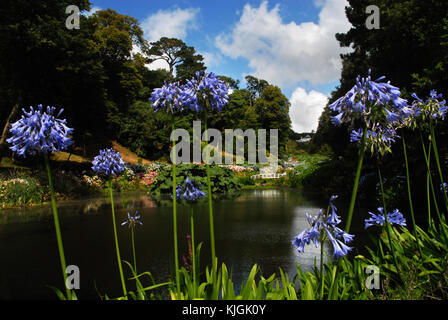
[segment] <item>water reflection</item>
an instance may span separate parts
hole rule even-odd
[[[253,194],[257,197],[266,198],[264,199],[275,198],[284,197],[285,195],[285,193],[279,190],[275,189],[271,190],[254,190]]]
[[[309,270],[316,264],[318,267],[320,264],[320,253],[321,249],[320,246],[316,248],[316,246],[312,243],[306,246],[303,253],[298,253],[296,249],[292,247],[291,250],[302,270]],[[291,225],[291,233],[295,236],[305,229],[311,228],[306,217],[306,213],[314,216],[319,214],[319,208],[306,206],[298,206],[294,209],[295,213]],[[329,243],[328,245],[327,241],[324,245],[324,262],[328,260],[330,254],[331,255]],[[289,273],[293,273],[295,269],[291,270],[290,268]]]
[[[298,254],[290,241],[304,229],[309,227],[305,213],[317,214],[319,209],[327,205],[327,199],[309,199],[300,190],[278,189],[274,190],[250,190],[242,192],[237,198],[220,200],[214,203],[216,251],[221,262],[225,262],[232,273],[236,288],[240,286],[240,281],[248,275],[253,264],[258,263],[265,277],[278,272],[279,266],[292,277],[296,274],[296,261],[305,269],[311,268],[316,260],[319,265],[320,249],[312,245],[306,246],[304,254]],[[0,299],[27,298],[54,298],[53,293],[46,288],[47,284],[54,285],[60,283],[57,251],[50,205],[32,208],[4,210],[0,216],[0,256],[5,258],[0,266]],[[80,298],[98,299],[98,291],[113,296],[120,293],[120,284],[116,266],[109,198],[103,197],[58,203],[67,262],[79,266],[82,274]],[[117,194],[115,198],[117,221],[125,221],[128,212],[138,211],[144,224],[136,230],[135,240],[138,258],[138,270],[150,270],[158,282],[166,281],[170,275],[170,267],[173,263],[172,222],[172,209],[168,206],[158,206],[158,201],[145,194]],[[208,206],[206,201],[195,206],[196,241],[204,243],[201,256],[202,263],[208,264],[210,259]],[[188,251],[186,237],[190,232],[188,208],[178,205],[179,254],[184,256]],[[132,254],[130,246],[130,234],[128,228],[119,228],[118,235],[123,259],[130,260]]]

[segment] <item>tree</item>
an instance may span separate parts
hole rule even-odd
[[[353,52],[341,56],[343,66],[340,81],[340,85],[330,96],[329,105],[344,94],[354,85],[357,75],[366,76],[368,69],[372,69],[372,79],[384,75],[395,85],[401,88],[402,94],[405,98],[411,98],[411,94],[415,92],[422,97],[427,96],[432,88],[446,94],[448,87],[448,2],[433,0],[381,0],[374,3],[379,7],[381,15],[380,30],[370,30],[366,28],[365,23],[367,16],[365,9],[371,3],[367,0],[348,0],[350,6],[346,7],[346,15],[353,27],[346,33],[335,34],[342,47],[354,47]],[[335,150],[345,150],[342,133],[347,131],[340,128],[335,128],[330,122],[331,111],[327,107],[321,116],[315,142],[324,143],[326,139]]]
[[[0,110],[1,125],[7,124],[2,120],[9,118],[9,122],[14,121],[18,113],[14,113],[13,106],[19,106],[15,109],[41,104],[55,106],[65,110],[63,115],[74,129],[74,142],[79,145],[91,136],[103,136],[105,140],[115,138],[129,107],[139,98],[145,95],[143,84],[149,85],[151,81],[159,83],[163,76],[160,72],[146,73],[145,65],[148,61],[138,54],[131,54],[136,45],[143,52],[148,50],[148,43],[143,38],[143,33],[136,19],[110,10],[102,10],[88,17],[80,15],[80,29],[67,29],[64,23],[67,17],[65,10],[68,5],[77,5],[81,11],[88,10],[90,5],[88,1],[59,1],[53,0],[38,2],[4,0],[0,2],[0,9],[4,18],[0,22]]]
[[[107,94],[107,99],[106,103],[107,111],[107,120],[113,131],[117,131],[121,123],[122,114],[126,112],[130,105],[134,103],[140,92],[143,87],[142,81],[143,77],[142,73],[147,61],[139,54],[132,55],[133,46],[137,46],[143,52],[149,51],[149,45],[143,37],[143,32],[135,18],[120,14],[113,10],[108,9],[96,12],[91,18],[96,25],[96,29],[94,35],[103,64],[106,78],[105,83]]]
[[[196,71],[202,71],[206,69],[203,62],[203,57],[199,54],[197,54],[194,48],[188,46],[181,40],[173,38],[162,37],[161,39],[155,42],[151,42],[150,49],[146,52],[150,58],[149,62],[153,62],[157,60],[162,60],[166,61],[169,67],[169,71],[172,79],[174,79],[174,71],[176,71],[176,79],[185,79],[192,78]]]
[[[269,85],[264,88],[259,97],[255,102],[255,111],[258,115],[260,128],[266,129],[269,134],[269,129],[278,129],[279,139],[278,143],[280,152],[284,151],[288,139],[291,126],[291,121],[289,115],[290,102],[282,93],[279,87],[270,85]]]
[[[7,115],[11,114],[10,122],[15,120],[18,113],[10,112],[16,105],[19,109],[37,104],[52,105],[66,108],[65,116],[72,113],[76,106],[78,114],[83,112],[84,104],[73,103],[72,97],[89,96],[90,92],[96,92],[102,77],[95,73],[99,66],[91,42],[87,41],[91,28],[86,17],[81,16],[81,22],[82,28],[78,30],[68,30],[64,23],[67,17],[65,10],[68,5],[76,5],[81,10],[88,10],[90,5],[87,0],[30,2],[23,0],[6,0],[0,2],[0,10],[2,17],[0,25],[0,118],[5,120]],[[68,100],[72,102],[67,105]]]
[[[246,84],[247,89],[251,94],[250,105],[252,106],[255,99],[260,96],[265,87],[266,87],[270,84],[265,80],[256,78],[256,77],[249,75],[245,77],[245,78],[247,85]]]
[[[381,0],[376,3],[380,10],[381,16],[380,30],[368,30],[365,26],[366,13],[365,9],[369,4],[368,0],[355,1],[349,0],[350,6],[346,8],[346,15],[353,27],[346,33],[336,35],[337,40],[345,47],[352,46],[358,50],[343,56],[343,62],[356,65],[357,72],[365,71],[358,67],[370,67],[375,74],[385,74],[392,83],[398,85],[410,95],[414,91],[422,95],[428,94],[430,89],[436,88],[441,91],[448,88],[448,75],[446,74],[448,59],[447,51],[448,47],[448,5],[447,1],[427,0]],[[346,73],[352,67],[344,65]],[[360,65],[360,58],[365,59]]]
[[[240,81],[238,80],[236,80],[226,76],[218,76],[219,79],[225,82],[228,87],[234,90],[239,90],[239,85]]]

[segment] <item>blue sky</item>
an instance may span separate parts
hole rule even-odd
[[[290,114],[294,130],[298,132],[308,132],[317,128],[317,120],[326,104],[329,93],[338,85],[341,65],[339,55],[348,51],[348,48],[340,48],[334,37],[334,33],[347,31],[350,27],[344,12],[344,6],[349,4],[344,0],[230,0],[224,1],[192,0],[91,0],[93,10],[109,8],[138,19],[148,41],[157,41],[162,35],[181,39],[204,56],[209,71],[239,79],[244,88],[244,77],[250,74],[279,86],[291,102]],[[165,67],[160,61],[148,67],[153,68]]]

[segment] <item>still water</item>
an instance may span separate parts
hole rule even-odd
[[[291,243],[292,239],[304,229],[309,227],[305,213],[317,214],[320,208],[326,208],[328,199],[305,196],[302,191],[289,189],[244,191],[237,198],[215,201],[214,209],[216,252],[220,262],[224,262],[231,273],[236,288],[240,286],[241,279],[246,277],[255,263],[260,265],[263,276],[268,277],[280,267],[292,277],[296,274],[296,261],[304,268],[310,268],[314,263],[315,256],[319,262],[320,249],[316,249],[313,245],[307,246],[304,254],[297,254]],[[63,290],[56,239],[50,206],[32,208],[3,210],[0,215],[0,299],[54,299],[55,295],[47,285],[56,286]],[[114,243],[110,203],[106,196],[76,201],[59,202],[58,205],[67,265],[77,265],[80,270],[80,288],[78,295],[80,299],[98,299],[106,293],[110,298],[120,295],[121,289]],[[121,222],[125,221],[128,213],[138,212],[144,225],[136,227],[135,238],[138,272],[150,271],[158,283],[166,281],[170,276],[170,268],[173,264],[172,209],[169,205],[162,205],[145,194],[133,194],[115,195],[118,235],[122,260],[132,261],[130,228],[120,226]],[[194,208],[197,243],[204,242],[201,257],[202,262],[209,264],[210,257],[208,207],[206,202]],[[178,206],[179,254],[187,256],[188,250],[186,236],[190,233],[188,207]],[[124,265],[125,272],[129,275],[129,269]],[[133,288],[133,282],[128,283]]]

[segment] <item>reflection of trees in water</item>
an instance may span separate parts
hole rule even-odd
[[[117,199],[115,204],[117,208],[122,209],[147,208],[152,208],[157,205],[151,200],[150,196],[146,195],[137,195],[120,195]],[[98,199],[94,199],[86,200],[82,208],[82,213],[87,214],[101,210],[103,206],[110,206],[110,200],[106,198],[100,198]]]
[[[92,200],[87,202],[83,207],[82,211],[84,214],[88,214],[92,212],[97,212],[102,205],[104,204],[104,200],[100,199],[94,199]]]

